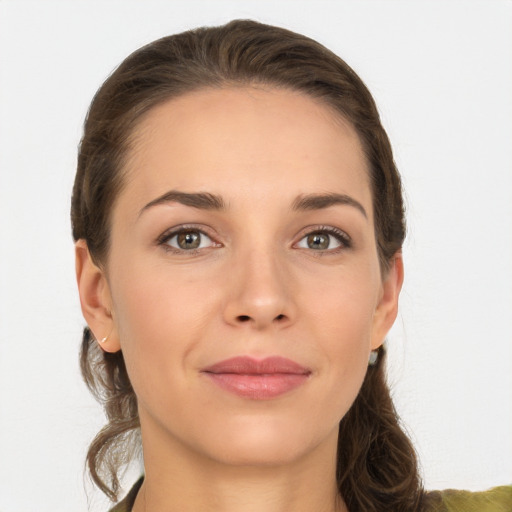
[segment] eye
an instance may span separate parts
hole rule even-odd
[[[216,245],[211,238],[202,231],[197,229],[187,228],[183,228],[169,233],[164,234],[159,241],[160,245],[165,245],[177,251],[191,251],[211,247]]]
[[[296,247],[300,248],[309,249],[316,251],[328,251],[343,248],[349,248],[351,245],[349,236],[345,233],[334,228],[324,228],[310,232],[299,241]]]

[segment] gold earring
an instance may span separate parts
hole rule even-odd
[[[112,333],[113,329],[113,326],[112,328],[108,335],[100,340],[99,339],[100,344],[104,344],[108,339]]]

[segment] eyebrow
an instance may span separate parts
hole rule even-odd
[[[292,208],[295,210],[318,210],[330,207],[336,205],[346,205],[354,207],[362,213],[365,218],[368,218],[368,214],[362,204],[353,198],[345,194],[331,193],[325,194],[311,194],[299,196],[293,203]]]
[[[209,193],[189,193],[172,190],[147,203],[139,212],[139,217],[147,210],[155,206],[175,202],[192,207],[205,210],[225,210],[225,204],[221,196]]]
[[[220,211],[225,210],[226,206],[224,201],[221,196],[209,193],[189,193],[171,190],[146,204],[139,212],[139,216],[149,209],[155,206],[175,202],[199,209]],[[365,218],[369,218],[362,204],[353,198],[345,194],[331,193],[325,194],[314,194],[302,195],[296,198],[292,204],[292,209],[296,211],[318,210],[327,208],[336,205],[346,205],[354,207],[362,213]]]

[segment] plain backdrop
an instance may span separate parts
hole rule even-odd
[[[405,247],[406,279],[399,320],[389,336],[391,385],[397,408],[417,447],[427,488],[461,487],[475,490],[512,481],[512,2],[508,1],[244,1],[0,1],[0,512],[78,512],[107,510],[107,504],[83,475],[86,446],[103,422],[102,412],[88,393],[79,375],[77,356],[83,323],[75,288],[73,252],[69,220],[70,195],[82,122],[92,95],[115,66],[134,49],[158,37],[201,25],[220,24],[234,18],[249,18],[284,26],[315,38],[339,54],[360,74],[376,98],[403,176],[408,206],[408,239]]]

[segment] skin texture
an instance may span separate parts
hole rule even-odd
[[[110,334],[102,349],[113,352],[122,349],[139,405],[146,477],[134,511],[151,510],[344,511],[343,501],[336,498],[335,463],[338,424],[354,400],[364,379],[370,351],[381,345],[395,318],[403,273],[400,255],[396,255],[386,276],[381,275],[375,239],[371,195],[366,161],[356,131],[324,105],[300,93],[285,90],[241,87],[198,91],[169,101],[151,110],[138,126],[128,160],[125,186],[115,205],[112,217],[111,250],[103,269],[93,264],[83,240],[77,243],[77,273],[83,313],[97,340]],[[257,358],[282,355],[309,369],[307,382],[287,393],[265,401],[241,397],[218,387],[201,371],[209,365],[241,354]],[[224,209],[199,208],[174,201],[153,202],[170,191],[214,194],[222,198]],[[311,194],[338,194],[348,196],[365,210],[351,203],[296,210],[297,200]],[[198,250],[181,249],[174,230],[185,228],[202,238]],[[325,245],[316,249],[310,233],[316,233]],[[342,233],[341,240],[331,233],[332,229]]]

